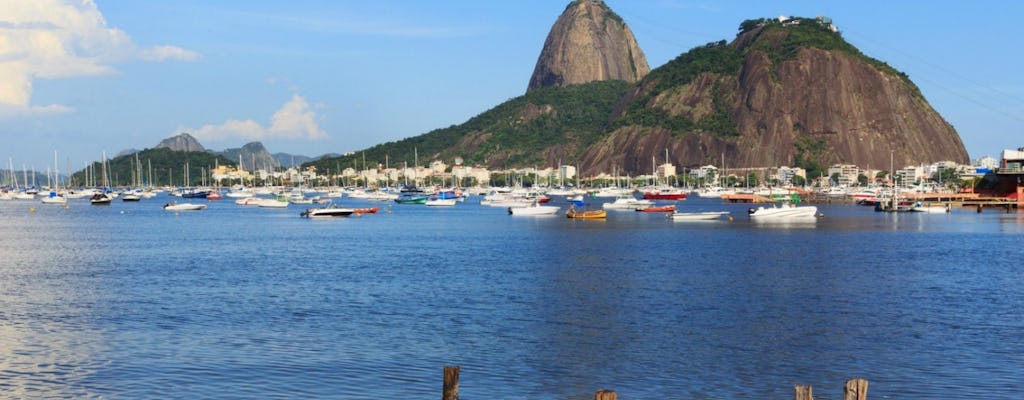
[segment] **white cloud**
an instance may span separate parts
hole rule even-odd
[[[304,98],[296,94],[278,110],[272,115],[270,127],[266,127],[250,119],[246,120],[229,120],[223,123],[206,125],[197,129],[178,128],[175,132],[189,132],[195,137],[200,140],[220,141],[230,139],[243,139],[251,141],[256,141],[270,139],[319,140],[327,139],[328,135],[318,126],[316,115]]]
[[[69,113],[75,110],[69,107],[54,104],[43,106],[23,106],[6,104],[0,101],[0,119],[26,118],[35,117],[41,117]]]
[[[93,0],[0,0],[0,42],[0,104],[8,110],[22,110],[29,114],[44,110],[62,109],[68,111],[68,107],[53,105],[41,107],[31,105],[32,83],[37,78],[64,78],[108,74],[116,72],[111,64],[133,60],[156,61],[174,60],[191,61],[199,58],[198,53],[172,46],[140,47],[132,42],[131,36],[119,29],[108,27],[106,21]]]

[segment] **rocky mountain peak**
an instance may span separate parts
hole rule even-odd
[[[617,80],[636,82],[648,74],[650,70],[648,63],[633,34],[622,18],[613,12],[602,0],[578,0],[570,3],[551,29],[530,80],[528,91],[543,87],[572,85],[596,81]]]
[[[166,148],[173,151],[190,152],[203,152],[208,151],[194,137],[187,133],[183,133],[163,140],[154,148]]]

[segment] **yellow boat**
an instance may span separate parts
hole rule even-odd
[[[594,210],[577,212],[571,210],[566,214],[567,218],[576,219],[606,219],[607,212],[603,210]]]

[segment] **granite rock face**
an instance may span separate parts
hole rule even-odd
[[[543,87],[562,86],[607,80],[638,81],[648,74],[650,70],[647,61],[632,32],[623,20],[601,0],[578,0],[569,4],[552,28],[546,40],[529,83],[528,91]]]
[[[208,151],[194,137],[187,133],[183,133],[163,140],[154,148],[166,148],[173,151],[188,152],[203,152]]]
[[[580,167],[585,172],[620,170],[649,173],[653,157],[662,164],[667,149],[669,161],[678,166],[714,165],[745,168],[784,166],[854,164],[864,168],[884,169],[942,161],[969,162],[969,156],[956,130],[933,109],[913,83],[904,75],[853,50],[825,49],[807,46],[786,48],[788,28],[759,28],[741,34],[728,46],[742,57],[735,73],[700,72],[692,79],[666,87],[659,80],[674,73],[662,69],[683,68],[687,65],[668,65],[661,67],[636,86],[615,119],[638,109],[632,102],[641,102],[639,109],[649,113],[654,110],[664,119],[681,119],[692,122],[693,127],[682,128],[659,122],[621,125],[580,154]],[[701,129],[703,120],[714,117],[728,120],[729,130]]]

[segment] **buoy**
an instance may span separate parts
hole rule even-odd
[[[735,219],[731,216],[729,216],[728,220],[730,221],[728,222],[733,222],[734,220]]]
[[[29,211],[31,212],[29,213],[34,213],[36,211],[35,207],[30,207]]]

